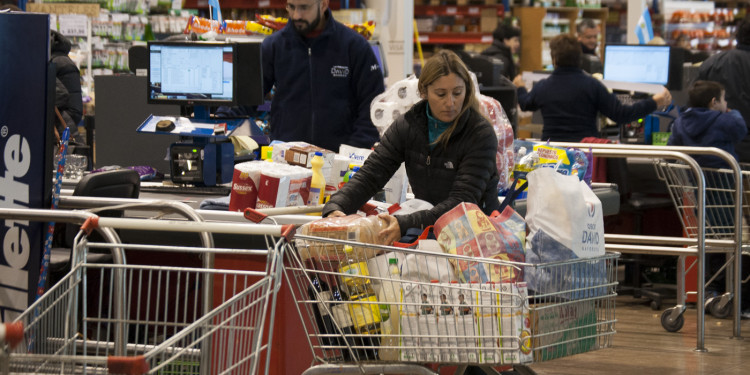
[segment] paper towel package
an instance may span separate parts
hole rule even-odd
[[[312,176],[312,171],[306,168],[295,166],[277,164],[277,168],[267,169],[262,172],[259,180],[260,184],[256,206],[256,208],[288,207],[295,206],[304,206],[309,194],[310,183]]]
[[[251,161],[237,164],[236,164],[233,172],[232,187],[230,195],[229,211],[242,211],[247,208],[256,208],[256,205],[261,172],[264,165],[271,164],[261,161]]]

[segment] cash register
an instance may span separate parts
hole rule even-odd
[[[606,45],[605,50],[605,58],[603,66],[603,77],[605,81],[613,81],[626,84],[632,84],[632,90],[624,89],[628,85],[621,85],[622,89],[613,89],[622,103],[627,104],[649,97],[663,89],[659,86],[664,86],[671,90],[680,90],[682,86],[682,58],[678,51],[669,46],[661,45]],[[642,143],[651,144],[653,133],[666,131],[671,120],[668,116],[656,113],[628,123],[619,124],[620,142],[625,143]]]
[[[260,41],[232,42],[192,42],[156,41],[148,43],[148,73],[147,100],[149,104],[179,104],[182,112],[173,116],[149,116],[136,130],[145,133],[180,135],[181,141],[170,146],[169,154],[171,178],[173,182],[207,186],[231,182],[234,162],[234,147],[229,140],[230,135],[244,135],[262,137],[263,133],[250,118],[228,119],[211,118],[210,109],[220,106],[258,105],[263,103]]]

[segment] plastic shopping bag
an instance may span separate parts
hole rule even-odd
[[[536,264],[554,262],[582,258],[590,258],[604,255],[604,238],[601,202],[586,183],[573,176],[565,176],[550,168],[540,168],[528,174],[529,189],[526,221],[530,231],[526,245],[526,262]],[[572,290],[577,291],[560,294],[565,298],[574,299],[602,292],[598,289],[585,289],[591,285],[601,285],[606,275],[603,261],[579,262],[566,275],[553,275],[549,273],[555,268],[526,266],[525,275],[530,290],[540,293],[551,293]]]

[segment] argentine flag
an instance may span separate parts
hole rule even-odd
[[[639,44],[645,44],[652,40],[654,36],[653,33],[652,24],[648,7],[644,5],[644,10],[636,26],[635,32],[638,38]]]
[[[208,4],[210,8],[212,19],[219,21],[221,24],[222,20],[223,22],[219,3],[219,0],[208,0]]]

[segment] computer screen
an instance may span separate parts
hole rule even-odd
[[[665,85],[669,82],[670,74],[670,46],[643,45],[607,45],[605,48],[605,56],[603,74],[605,80],[640,83],[645,83]]]
[[[234,96],[237,88],[234,75],[235,45],[220,43],[149,43],[149,87],[148,98],[150,103],[167,102],[185,104],[200,104],[231,105],[235,103]]]
[[[379,41],[370,41],[371,47],[377,59],[382,72],[384,77],[388,77],[388,71],[385,57],[382,48],[382,46]]]

